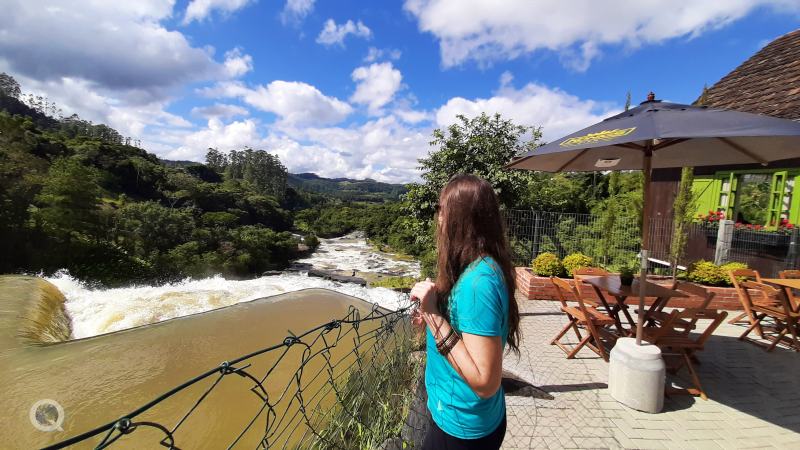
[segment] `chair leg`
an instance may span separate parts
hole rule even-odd
[[[747,313],[745,312],[740,313],[740,314],[728,321],[728,324],[736,324],[741,321],[741,320],[747,316]]]
[[[573,359],[578,352],[588,343],[591,338],[591,334],[587,334],[572,350],[567,356],[567,359]]]
[[[560,340],[569,330],[571,328],[575,327],[576,329],[576,334],[577,332],[577,328],[575,325],[574,319],[570,318],[568,323],[563,327],[557,335],[550,343],[552,345],[556,345]],[[581,338],[580,334],[579,336],[578,335],[579,339]]]
[[[797,329],[798,323],[797,319],[791,319],[787,322],[787,326],[792,336],[792,343],[791,347],[792,347],[794,351],[800,351],[800,341],[798,338],[798,334]]]
[[[755,318],[751,317],[750,319],[751,325],[740,335],[739,339],[743,341],[748,334],[758,327],[760,331],[760,321],[765,317],[765,313],[760,316],[756,316]],[[763,333],[762,336],[763,338]]]
[[[706,394],[702,388],[699,378],[693,366],[690,358],[686,351],[682,351],[685,360],[685,364],[689,372],[692,379],[694,385],[700,396],[704,400],[709,400]],[[689,392],[693,392],[690,389]]]
[[[767,352],[771,352],[784,337],[786,334],[788,330],[788,328],[783,328],[779,333],[778,335],[766,349]]]

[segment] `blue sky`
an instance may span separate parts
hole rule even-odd
[[[546,139],[555,139],[619,111],[629,90],[637,103],[652,89],[659,98],[679,102],[693,102],[705,85],[714,83],[772,39],[800,27],[800,2],[788,0],[655,0],[645,1],[471,0],[339,1],[315,0],[145,0],[134,2],[79,1],[75,2],[0,0],[5,13],[0,19],[0,69],[18,78],[25,92],[46,94],[67,112],[113,126],[126,135],[141,139],[144,147],[164,158],[202,160],[208,146],[226,150],[248,146],[274,151],[293,172],[312,171],[324,176],[369,177],[393,183],[417,180],[416,159],[428,153],[431,130],[451,124],[456,114],[500,113],[520,124],[542,126]]]

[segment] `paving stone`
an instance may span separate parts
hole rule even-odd
[[[549,341],[566,322],[556,302],[520,300],[522,337],[521,356],[508,355],[503,366],[551,394],[554,400],[526,397],[506,397],[509,425],[504,445],[505,449],[529,448],[765,448],[775,444],[777,448],[800,448],[800,355],[783,350],[767,353],[753,345],[736,339],[744,328],[724,323],[708,341],[705,350],[698,355],[701,361],[697,368],[704,386],[709,394],[708,402],[688,396],[672,396],[665,399],[665,411],[659,414],[647,414],[627,408],[611,398],[606,388],[608,380],[608,364],[588,349],[581,351],[576,359],[568,360],[559,348],[549,345]],[[687,375],[681,372],[680,379],[685,380]]]

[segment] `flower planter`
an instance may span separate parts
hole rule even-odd
[[[518,297],[533,301],[558,301],[558,295],[555,287],[549,277],[541,277],[534,274],[529,267],[517,267],[516,272]],[[734,310],[741,310],[742,308],[735,289],[731,287],[709,287],[704,288],[716,293],[709,307],[713,309]],[[668,306],[682,308],[695,307],[703,300],[699,297],[693,296],[684,298],[672,298]],[[656,283],[667,287],[671,285],[671,280],[668,276],[664,278],[652,280]],[[632,297],[626,301],[630,304],[636,303],[639,299]],[[654,298],[646,297],[645,304],[651,304]],[[566,300],[574,302],[575,298],[569,295]],[[572,285],[575,283],[572,279],[565,279]],[[608,301],[613,302],[613,298],[607,297]]]
[[[733,241],[734,243],[738,241],[752,243],[758,245],[772,246],[777,247],[788,246],[790,239],[790,235],[780,233],[745,230],[734,230]]]

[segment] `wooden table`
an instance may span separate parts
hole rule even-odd
[[[610,276],[584,277],[584,281],[593,287],[603,305],[615,321],[616,326],[621,335],[629,334],[623,327],[618,314],[622,311],[635,333],[636,324],[629,312],[625,300],[629,297],[639,297],[639,280],[635,279],[632,285],[622,285],[619,276],[615,275]],[[669,299],[675,297],[688,297],[684,293],[661,286],[657,284],[645,281],[645,297],[655,297],[655,300],[645,312],[645,321],[650,313],[665,306]],[[611,307],[607,302],[603,291],[615,298],[617,304]]]

